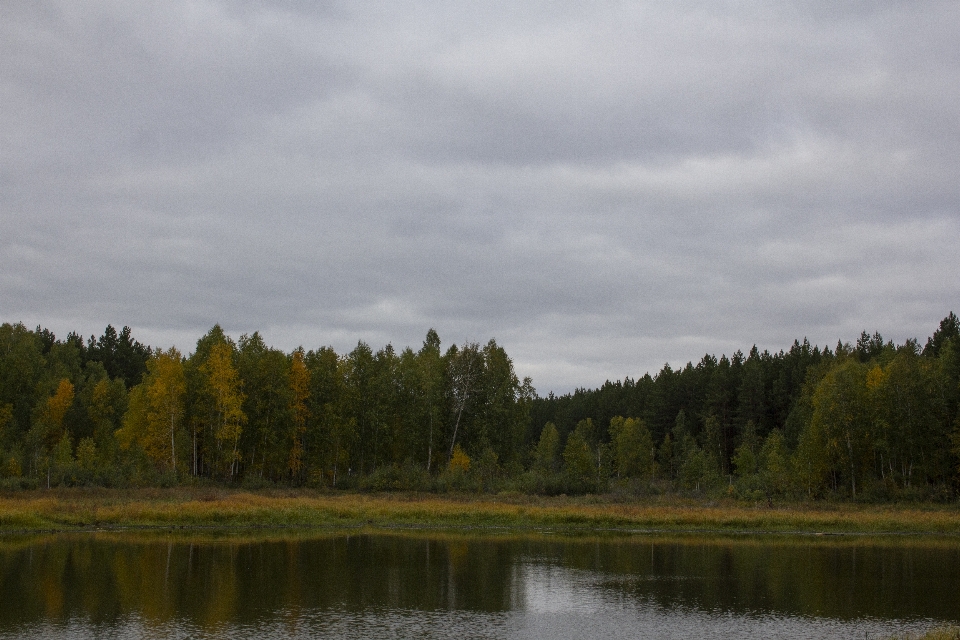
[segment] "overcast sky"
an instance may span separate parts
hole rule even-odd
[[[131,1],[56,2],[0,1],[0,320],[100,336],[106,324],[130,325],[141,342],[188,351],[218,321],[234,337],[257,330],[277,348],[333,346],[343,354],[362,339],[374,346],[419,347],[430,326],[449,344],[497,339],[541,394],[589,386],[752,346],[778,350],[805,336],[820,346],[874,331],[896,341],[929,336],[948,312],[960,308],[960,3],[912,1],[495,2]]]

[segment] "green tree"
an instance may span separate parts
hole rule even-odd
[[[698,449],[696,441],[689,429],[685,411],[681,409],[676,415],[673,427],[671,431],[671,439],[672,451],[670,457],[671,463],[673,467],[673,478],[680,478],[681,471],[689,456],[693,454]]]
[[[588,418],[579,422],[573,432],[568,435],[567,442],[563,452],[563,456],[566,472],[574,488],[599,490],[603,487],[605,466],[605,455],[608,449],[596,441],[596,431],[592,420]]]
[[[624,478],[649,478],[653,476],[654,470],[655,450],[651,434],[642,420],[617,416],[611,420],[609,428],[613,450],[614,466],[617,476]]]
[[[420,387],[419,392],[422,399],[422,408],[421,413],[424,417],[422,424],[426,424],[426,468],[429,473],[432,468],[437,437],[442,431],[444,385],[444,362],[440,351],[441,341],[436,331],[431,328],[428,332],[421,348],[417,354],[418,374]]]
[[[716,483],[719,479],[719,466],[715,456],[695,444],[686,453],[683,464],[680,469],[680,478],[683,485],[687,488],[699,491],[704,487],[708,487]]]
[[[850,486],[851,496],[856,497],[858,478],[861,482],[871,466],[873,452],[870,430],[872,416],[867,390],[867,367],[854,359],[847,357],[829,371],[819,383],[812,397],[813,413],[810,426],[816,444],[808,455],[822,455],[836,487],[838,478]]]
[[[544,474],[551,474],[558,471],[559,463],[559,450],[560,438],[556,427],[552,422],[548,422],[541,432],[540,438],[533,454],[533,466],[535,471]]]
[[[9,424],[8,437],[13,441],[21,440],[32,425],[32,418],[38,404],[46,401],[46,388],[44,381],[46,374],[46,363],[42,353],[41,342],[35,333],[29,330],[21,323],[13,325],[5,323],[0,326],[0,406],[7,405],[11,407],[11,420]]]
[[[676,477],[674,461],[674,448],[670,433],[667,432],[657,452],[657,459],[659,463],[659,468],[666,473],[668,479],[673,479]]]
[[[448,383],[448,391],[451,404],[453,419],[448,458],[452,457],[462,422],[469,403],[477,391],[477,384],[483,370],[483,356],[477,343],[466,343],[459,350],[455,345],[450,348],[445,356],[447,361]]]
[[[308,428],[307,439],[310,444],[307,449],[308,460],[312,460],[316,470],[309,480],[315,483],[325,483],[336,487],[341,477],[350,471],[351,459],[355,457],[353,452],[359,436],[355,410],[357,403],[355,399],[356,387],[348,383],[355,364],[347,358],[340,358],[331,347],[324,347],[306,354],[305,360],[310,374],[309,415],[308,421],[314,426]]]
[[[93,482],[99,470],[98,454],[96,445],[94,439],[90,437],[86,437],[81,440],[78,445],[76,451],[76,466],[78,474],[82,483],[89,484]]]
[[[101,363],[110,377],[122,379],[128,389],[140,383],[147,370],[146,364],[152,353],[150,348],[133,339],[130,327],[126,326],[118,333],[112,325],[107,325],[102,336],[98,340],[91,336],[85,350],[85,356],[87,360]]]
[[[13,427],[14,422],[13,413],[13,405],[8,403],[0,405],[0,450],[6,450],[12,445],[14,440]]]
[[[69,435],[65,429],[64,422],[67,413],[73,403],[75,396],[73,383],[66,379],[61,379],[58,384],[52,396],[48,397],[45,402],[38,406],[28,438],[34,454],[35,469],[46,473],[47,488],[51,482],[51,475],[55,461],[51,457],[56,455],[58,446],[66,435],[69,444]]]
[[[938,328],[928,340],[923,351],[923,355],[934,358],[939,357],[944,347],[951,341],[956,345],[960,340],[960,319],[951,311],[940,323]]]
[[[757,472],[757,435],[753,420],[748,420],[742,431],[741,438],[741,444],[737,447],[732,461],[734,466],[734,473],[740,478],[749,477]]]
[[[54,448],[52,454],[52,459],[51,472],[58,485],[68,484],[73,478],[75,460],[73,454],[73,448],[70,436],[66,431],[64,431]]]
[[[727,471],[724,467],[725,455],[724,437],[722,428],[719,420],[714,414],[709,413],[704,421],[704,427],[701,433],[701,445],[703,449],[708,455],[713,457],[720,465],[721,472]]]
[[[242,335],[238,342],[236,360],[244,394],[242,409],[247,418],[240,440],[245,476],[267,477],[273,480],[289,477],[290,471],[289,467],[291,451],[296,439],[291,411],[293,402],[290,380],[292,359],[278,349],[268,347],[257,331],[250,335]],[[301,436],[299,456],[303,458],[303,440]]]
[[[787,449],[785,439],[779,429],[773,429],[765,440],[758,457],[760,476],[763,485],[768,494],[780,495],[786,492],[790,482],[789,453]]]
[[[293,442],[290,451],[288,467],[291,474],[294,478],[300,477],[303,467],[304,447],[305,437],[309,415],[308,401],[309,397],[309,372],[304,360],[304,353],[302,349],[298,349],[292,354],[289,378],[289,383],[291,391],[291,399],[290,412],[293,419],[292,438]]]
[[[875,452],[875,464],[878,474],[887,487],[908,488],[916,483],[927,484],[946,481],[950,473],[948,437],[950,419],[949,414],[948,381],[940,362],[934,358],[921,356],[917,342],[910,340],[883,361],[873,362],[866,375],[867,394],[872,411],[872,433]],[[953,347],[948,342],[942,353],[947,354]]]

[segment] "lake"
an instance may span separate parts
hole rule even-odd
[[[417,531],[310,531],[111,532],[0,536],[0,638],[49,637],[78,638],[548,638],[880,638],[909,630],[916,631],[960,619],[960,539],[920,537],[660,535],[570,535]]]

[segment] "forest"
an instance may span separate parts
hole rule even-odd
[[[853,344],[841,341],[832,349],[797,340],[788,350],[706,355],[698,362],[559,396],[538,396],[530,379],[519,379],[509,356],[495,340],[442,347],[439,335],[431,328],[419,348],[372,348],[361,340],[351,352],[339,354],[331,347],[284,352],[268,346],[258,332],[232,339],[217,325],[198,340],[192,353],[150,347],[135,340],[129,327],[107,327],[100,337],[71,334],[60,340],[48,329],[0,324],[0,490],[74,486],[161,486],[213,484],[252,488],[311,487],[324,489],[507,492],[538,494],[614,493],[625,496],[672,495],[726,496],[751,501],[840,499],[873,502],[897,500],[953,501],[960,486],[960,321],[951,311],[922,347],[917,339],[898,345],[865,331]]]

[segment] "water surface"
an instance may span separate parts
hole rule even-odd
[[[0,537],[0,638],[29,637],[104,638],[216,638],[257,636],[271,638],[585,638],[876,638],[909,630],[917,630],[960,619],[960,540],[951,538],[895,537],[880,538],[789,536],[578,536],[444,533],[432,532],[261,532],[257,533],[100,533]]]

